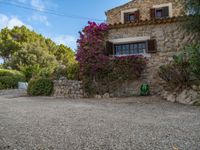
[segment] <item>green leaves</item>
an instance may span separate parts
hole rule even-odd
[[[29,95],[34,96],[50,96],[53,91],[53,83],[51,79],[45,78],[35,78],[37,79],[32,79],[29,83],[27,91]]]
[[[168,85],[173,88],[180,87],[188,86],[192,84],[193,83],[197,83],[196,81],[200,80],[200,44],[195,44],[197,45],[190,45],[186,47],[185,48],[182,52],[177,55],[176,54],[173,58],[173,61],[166,65],[160,67],[158,74],[167,84]]]
[[[51,39],[47,39],[41,35],[36,33],[36,32],[30,30],[24,26],[20,27],[15,27],[11,30],[7,28],[1,30],[0,35],[0,55],[4,60],[4,65],[7,69],[8,68],[16,69],[21,71],[22,70],[25,74],[27,79],[29,79],[37,73],[34,72],[38,72],[37,66],[39,68],[40,72],[44,72],[42,73],[38,73],[42,75],[47,74],[45,75],[49,74],[53,72],[57,67],[62,65],[65,66],[72,65],[76,63],[75,58],[75,53],[69,48],[63,45],[56,45]]]
[[[19,82],[25,81],[25,76],[21,73],[15,70],[0,69],[0,89],[4,89],[15,88],[18,86],[18,82]]]
[[[199,79],[200,81],[200,44],[195,44],[197,45],[192,45],[188,47],[186,47],[186,52],[188,53],[189,57],[189,61],[191,70],[195,77]]]

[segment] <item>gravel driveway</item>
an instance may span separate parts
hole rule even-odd
[[[200,150],[200,107],[188,106],[166,102],[156,97],[140,97],[119,99],[101,100],[90,99],[72,100],[59,99],[44,97],[28,97],[8,98],[0,96],[0,149],[5,150],[33,150],[31,149],[40,150],[110,150]]]

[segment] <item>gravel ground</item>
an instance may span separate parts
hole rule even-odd
[[[0,149],[5,150],[56,150],[200,150],[200,107],[188,106],[166,102],[157,97],[141,97],[118,99],[100,100],[90,99],[72,100],[58,99],[47,97],[6,97],[0,96]]]

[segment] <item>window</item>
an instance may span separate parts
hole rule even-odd
[[[155,18],[162,18],[169,17],[169,7],[163,7],[161,8],[156,8],[155,11]]]
[[[163,13],[163,10],[161,9],[157,9],[156,11],[155,9],[155,14],[156,18],[161,18]]]
[[[115,44],[114,47],[114,51],[116,56],[125,55],[129,55],[140,54],[144,54],[146,52],[147,48],[147,42],[138,42],[136,43],[120,44]]]
[[[152,19],[158,19],[163,18],[172,17],[172,3],[166,3],[168,4],[154,5],[153,7],[150,11],[151,20]]]
[[[123,13],[124,20],[122,20],[126,23],[127,22],[131,22],[139,20],[139,10],[132,12],[123,12]]]
[[[130,21],[134,21],[136,17],[135,18],[135,14],[129,14],[129,19]]]

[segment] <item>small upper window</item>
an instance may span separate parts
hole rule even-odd
[[[156,18],[157,19],[162,18],[166,18],[170,16],[169,12],[169,8],[167,5],[166,7],[156,8],[151,9],[151,17],[152,19]]]
[[[173,3],[165,3],[163,4],[153,5],[151,9],[150,10],[150,19],[158,19],[162,18],[160,19],[164,18],[173,17],[172,4]]]
[[[126,23],[127,22],[131,22],[139,20],[139,10],[136,10],[138,11],[124,13],[124,22]]]
[[[158,18],[162,18],[169,17],[169,7],[167,6],[168,7],[164,7],[155,9],[155,17]]]

